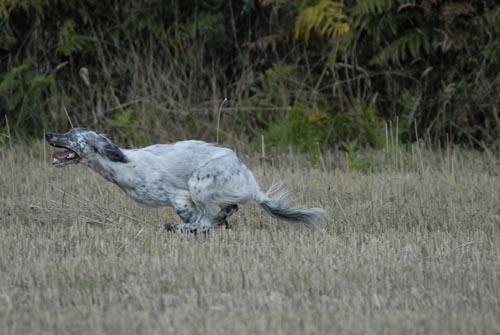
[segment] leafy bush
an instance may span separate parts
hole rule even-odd
[[[29,131],[33,134],[40,135],[47,126],[50,119],[49,111],[50,99],[47,94],[54,84],[53,76],[39,73],[31,66],[29,62],[25,62],[18,66],[12,68],[0,78],[0,106],[3,106],[6,119],[11,120],[13,128],[21,135],[26,135]]]
[[[231,138],[250,142],[258,135],[263,134],[270,145],[284,146],[292,145],[305,152],[356,140],[360,146],[380,146],[383,122],[397,123],[399,137],[408,143],[423,135],[435,143],[448,141],[480,147],[498,144],[500,126],[498,84],[500,80],[500,6],[493,0],[474,2],[447,0],[370,0],[348,1],[325,0],[187,1],[179,2],[137,1],[121,6],[108,2],[28,0],[0,2],[0,37],[1,109],[20,136],[38,136],[46,125],[62,130],[68,126],[60,105],[64,102],[75,125],[98,128],[123,141],[137,143],[151,139],[169,140],[188,136],[214,140],[218,106],[225,96],[236,111],[222,125]],[[5,126],[5,117],[1,117],[0,127]]]

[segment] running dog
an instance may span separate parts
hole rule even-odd
[[[194,140],[190,140],[167,144],[157,144],[139,149],[123,149],[111,142],[105,135],[83,128],[74,128],[64,134],[50,133],[46,135],[46,139],[51,146],[64,149],[53,153],[53,166],[60,167],[81,162],[111,182],[115,183],[129,196],[140,203],[152,206],[172,206],[183,222],[179,224],[166,223],[165,228],[170,231],[204,231],[226,224],[226,219],[238,210],[238,205],[251,201],[258,203],[261,207],[275,217],[292,222],[302,222],[308,227],[313,228],[317,227],[317,218],[326,216],[326,212],[320,208],[294,208],[287,203],[288,192],[275,185],[266,193],[262,192],[252,173],[231,149],[215,144]]]

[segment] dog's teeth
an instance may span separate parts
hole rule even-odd
[[[74,153],[70,153],[68,156],[68,158],[72,158],[76,155]]]

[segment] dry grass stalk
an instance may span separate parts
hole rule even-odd
[[[231,230],[214,231],[207,236],[199,235],[170,234],[161,229],[163,223],[177,219],[170,210],[142,208],[122,194],[117,187],[108,183],[82,166],[56,170],[42,160],[41,145],[32,150],[0,148],[0,329],[6,334],[60,333],[181,334],[328,334],[337,333],[360,334],[492,334],[497,332],[500,301],[500,210],[499,206],[500,180],[489,168],[499,162],[478,153],[452,154],[448,157],[418,149],[418,155],[387,160],[387,167],[376,173],[367,175],[343,170],[342,156],[326,154],[323,168],[315,168],[299,157],[282,157],[276,160],[277,168],[267,168],[265,176],[259,163],[253,167],[264,187],[279,178],[289,187],[298,203],[327,208],[335,219],[322,225],[326,232],[320,234],[275,221],[256,207],[247,207],[236,215],[237,225]],[[453,160],[453,171],[448,170],[449,160]]]

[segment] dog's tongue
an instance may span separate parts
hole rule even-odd
[[[66,159],[69,155],[72,152],[69,150],[65,150],[63,151],[57,151],[52,154],[52,157],[58,160]]]

